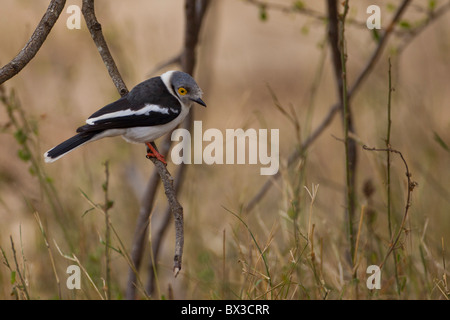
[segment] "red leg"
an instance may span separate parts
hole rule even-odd
[[[159,160],[166,165],[167,165],[167,163],[164,158],[164,156],[159,153],[153,146],[150,142],[147,142],[146,145],[148,148],[147,158],[151,158],[151,157],[155,158]]]

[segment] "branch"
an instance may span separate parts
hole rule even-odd
[[[185,22],[186,26],[184,43],[182,53],[168,62],[180,63],[183,71],[192,75],[196,62],[196,55],[195,51],[199,38],[199,34],[204,17],[211,0],[185,0]],[[152,175],[147,185],[147,189],[139,215],[133,241],[133,245],[132,254],[136,269],[139,269],[141,263],[148,227],[148,223],[155,197],[159,180],[157,176],[161,174],[155,170]],[[136,290],[134,283],[135,276],[134,272],[130,268],[126,296],[127,299],[134,299]],[[163,140],[162,149],[162,155],[167,154],[171,145],[170,134]],[[193,109],[189,114],[184,121],[183,127],[190,128],[192,121]],[[152,269],[150,273],[150,278],[148,282],[147,288],[153,289],[152,277],[154,273]],[[178,191],[182,184],[182,179],[175,184],[175,190],[174,195]],[[158,247],[153,247],[154,261],[157,261]],[[175,214],[182,217],[182,209],[177,212],[171,211]],[[180,164],[179,170],[183,170],[184,164]],[[162,236],[164,229],[157,232]],[[181,226],[180,221],[176,221],[176,225]],[[169,225],[167,223],[162,226],[163,229]],[[180,238],[176,234],[176,241]],[[165,212],[169,212],[169,207]],[[165,66],[166,62],[161,65]],[[157,243],[162,243],[158,240]],[[181,256],[179,261],[181,262]]]
[[[44,15],[29,40],[19,53],[7,64],[0,69],[0,84],[1,84],[13,77],[17,74],[32,60],[39,50],[46,39],[62,11],[65,5],[66,0],[52,0]]]
[[[86,22],[88,29],[100,55],[107,69],[110,76],[120,95],[123,96],[129,92],[112,57],[105,39],[103,35],[101,24],[97,20],[95,13],[94,4],[94,0],[83,0],[82,5],[82,12]]]
[[[411,30],[408,30],[407,33],[410,37],[416,37],[426,29],[431,23],[435,21],[446,13],[450,8],[450,1],[447,2],[447,3],[435,11],[428,11],[428,13],[427,17],[423,23],[419,26]],[[411,41],[406,40],[398,49],[398,53],[401,54],[411,42]]]
[[[381,270],[386,261],[389,256],[393,251],[398,242],[405,225],[408,214],[409,209],[411,205],[411,195],[414,188],[419,184],[411,179],[412,174],[410,173],[408,165],[406,161],[401,152],[390,147],[381,149],[379,148],[371,148],[364,145],[362,149],[369,151],[381,151],[394,153],[398,154],[401,158],[404,164],[406,170],[407,184],[407,198],[405,206],[405,209],[402,221],[397,234],[392,236],[389,248],[381,264],[379,266]]]
[[[410,4],[411,0],[403,0],[400,6],[397,10],[395,14],[379,41],[377,46],[368,62],[349,91],[349,98],[360,85],[367,77],[372,70],[374,66],[378,60],[386,44],[388,39],[392,33],[395,26],[398,22],[404,13],[409,4]]]
[[[185,0],[185,24],[186,24],[185,28],[184,49],[181,56],[181,64],[183,71],[192,75],[196,64],[196,49],[199,39],[200,30],[203,20],[204,16],[212,0]]]
[[[165,193],[167,197],[171,210],[175,220],[176,239],[175,244],[174,266],[173,270],[175,278],[181,269],[183,248],[184,241],[183,220],[183,208],[177,199],[177,194],[173,184],[173,179],[166,167],[162,162],[155,158],[149,158],[154,164],[159,174],[164,186]]]
[[[170,206],[167,206],[164,211],[162,220],[156,232],[152,232],[151,247],[153,258],[149,260],[148,271],[148,278],[146,287],[146,291],[151,295],[153,292],[155,285],[154,286],[155,278],[155,270],[157,267],[156,260],[157,262],[163,237],[169,225],[171,214]],[[186,169],[186,165],[182,164],[178,166],[178,170],[175,177],[175,183],[174,187],[177,195],[181,187]],[[191,128],[192,120],[192,113],[189,113],[183,123],[182,127],[189,130]],[[165,147],[168,152],[171,142],[168,138],[165,142]]]
[[[147,238],[150,215],[151,215],[156,194],[160,180],[158,171],[154,169],[149,179],[145,190],[143,199],[142,199],[132,243],[131,257],[135,270],[131,268],[129,270],[126,292],[126,299],[130,300],[135,298],[135,285],[137,280],[135,271],[139,269],[141,264]],[[166,157],[170,148],[170,137],[168,134],[164,139],[159,148],[162,155]],[[149,290],[147,293],[152,294]]]

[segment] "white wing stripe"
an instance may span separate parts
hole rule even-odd
[[[144,114],[148,116],[151,112],[157,112],[163,114],[169,114],[169,109],[165,107],[162,107],[158,105],[150,104],[145,104],[143,108],[137,110],[133,110],[129,109],[113,112],[105,114],[102,115],[94,118],[90,118],[86,120],[86,123],[90,125],[94,125],[96,121],[107,119],[112,119],[117,118],[134,115],[144,115]]]

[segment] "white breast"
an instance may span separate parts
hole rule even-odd
[[[155,126],[142,127],[138,127],[130,128],[126,129],[122,136],[126,141],[134,143],[142,143],[151,142],[166,134],[170,132],[178,126],[185,118],[189,112],[190,106],[188,107],[183,107],[180,114],[177,118],[170,122],[163,125]]]

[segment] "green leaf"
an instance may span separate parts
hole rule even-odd
[[[28,170],[29,172],[32,176],[33,176],[37,175],[36,174],[35,168],[31,166],[31,168],[30,166]]]
[[[393,3],[388,3],[386,7],[388,12],[394,12],[396,9],[396,5],[392,4]]]
[[[106,205],[106,208],[105,209],[107,210],[113,207],[114,203],[114,201],[110,200],[109,200]]]
[[[450,148],[443,140],[435,131],[433,131],[434,135],[434,139],[442,148],[448,152],[450,152]]]
[[[436,8],[436,0],[429,0],[428,5],[429,10],[432,11]]]
[[[303,2],[304,1],[296,1],[294,4],[294,8],[297,10],[302,11],[300,10],[304,10],[305,6]]]
[[[402,28],[407,29],[411,29],[411,25],[409,21],[405,20],[401,20],[399,23],[399,26]]]
[[[297,200],[293,200],[292,202],[291,200],[291,205],[288,210],[287,213],[288,216],[293,220],[295,220],[298,216],[299,212],[298,207],[298,202]]]
[[[27,141],[27,137],[25,133],[24,133],[22,129],[18,129],[14,134],[14,136],[17,141],[20,145],[22,145]]]
[[[380,35],[377,29],[375,28],[373,29],[372,30],[372,35],[374,39],[377,43],[380,41]]]
[[[11,271],[11,280],[10,278],[11,284],[14,284],[16,281],[16,271]]]
[[[30,154],[27,150],[23,149],[19,149],[18,152],[18,157],[25,162],[29,161],[31,159],[31,155]]]
[[[259,8],[259,16],[261,21],[267,21],[268,17],[266,7],[265,5],[261,5]]]
[[[302,25],[301,32],[303,35],[308,35],[310,30],[309,27],[310,26],[305,25],[303,27]]]

